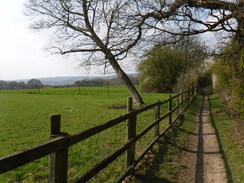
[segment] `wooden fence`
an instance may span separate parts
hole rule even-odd
[[[6,172],[48,155],[50,155],[49,169],[48,182],[53,183],[67,183],[68,161],[68,153],[69,147],[116,125],[123,122],[127,122],[127,127],[126,131],[127,141],[124,145],[98,163],[74,182],[81,183],[88,181],[115,160],[123,154],[126,153],[126,165],[127,169],[123,172],[121,172],[121,176],[116,182],[122,182],[126,177],[132,173],[134,169],[143,158],[157,141],[161,137],[172,127],[192,101],[196,93],[195,89],[192,88],[170,97],[170,94],[168,99],[163,101],[159,101],[153,104],[148,105],[143,108],[135,110],[132,109],[132,99],[128,98],[128,113],[124,115],[111,120],[103,124],[93,127],[75,135],[71,135],[60,131],[61,119],[61,115],[52,115],[50,118],[51,125],[50,140],[45,143],[21,152],[15,153],[0,159],[0,175]],[[136,133],[137,115],[155,107],[155,121],[150,124],[149,126],[139,133]],[[153,128],[155,129],[155,138],[151,143],[137,159],[135,157],[136,142]],[[161,132],[159,127],[162,121],[168,117],[168,123],[166,128]],[[167,103],[168,107],[168,112],[165,114],[160,114],[160,106]],[[176,104],[173,108],[172,101],[176,99]],[[176,112],[176,116],[172,114]]]

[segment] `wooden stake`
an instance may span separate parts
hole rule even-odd
[[[48,182],[51,183],[67,183],[68,162],[68,142],[67,145],[63,147],[58,151],[54,153],[50,154],[49,174],[48,178]],[[61,117],[61,115],[51,115],[50,120],[51,124],[50,135],[50,139],[56,138],[62,136],[60,133]]]

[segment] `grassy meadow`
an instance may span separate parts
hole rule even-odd
[[[51,114],[61,114],[61,131],[66,132],[72,135],[80,132],[96,125],[104,123],[113,118],[117,117],[126,113],[126,106],[128,94],[125,86],[109,86],[109,94],[106,87],[81,87],[79,92],[79,87],[59,88],[51,88],[41,89],[40,94],[35,90],[2,90],[0,94],[0,158],[18,151],[24,150],[49,140],[50,123],[49,118]],[[124,143],[126,131],[125,128],[126,124],[125,122],[90,138],[73,146],[69,150],[69,181],[72,181],[90,168],[96,163],[109,154]],[[43,158],[28,164],[15,170],[0,175],[0,182],[47,182],[48,168],[48,157]],[[96,176],[92,182],[114,182],[125,168],[124,163],[126,159],[122,156],[103,171]],[[154,110],[151,110],[138,116],[138,122],[137,130],[140,131],[150,124],[155,119]],[[169,94],[142,94],[146,104],[151,104],[158,100],[166,100]],[[155,131],[151,130],[148,134],[139,141],[140,146],[138,150],[139,152],[151,142]],[[165,112],[168,109],[166,105],[160,109]]]

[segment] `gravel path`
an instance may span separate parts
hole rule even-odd
[[[196,120],[196,128],[195,132],[190,134],[188,142],[188,148],[182,152],[180,156],[181,162],[185,167],[180,173],[177,182],[182,183],[188,183],[192,182],[199,183],[227,183],[226,173],[224,163],[220,153],[219,146],[214,128],[212,126],[209,121],[209,105],[207,96],[204,96],[202,102],[198,116]]]

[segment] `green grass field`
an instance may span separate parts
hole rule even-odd
[[[126,106],[128,94],[125,86],[111,86],[109,89],[109,95],[108,97],[107,87],[81,87],[80,93],[78,88],[73,87],[67,88],[52,88],[42,89],[39,95],[36,90],[2,90],[0,94],[0,158],[18,151],[22,151],[41,143],[48,141],[49,137],[50,124],[49,117],[52,114],[62,114],[61,130],[70,134],[75,134],[94,126],[105,122],[113,118],[117,117],[126,113]],[[73,180],[89,169],[96,163],[114,150],[122,145],[125,141],[125,122],[90,138],[73,146],[69,150],[69,181]],[[9,182],[45,182],[48,174],[48,156],[12,171],[0,175],[0,182],[6,183]],[[101,173],[94,178],[93,182],[114,182],[124,169],[124,157],[121,157],[113,163]],[[154,110],[150,110],[144,114],[138,116],[138,131],[143,129],[151,123],[154,119]],[[169,94],[143,94],[144,101],[148,104],[153,103],[158,100],[166,100]],[[140,140],[139,144],[144,144],[139,147],[141,148],[145,147],[153,140],[154,130]],[[166,106],[160,110],[166,112]]]

